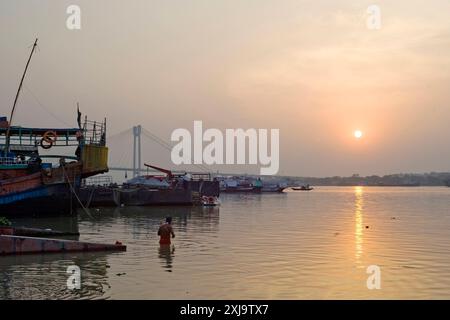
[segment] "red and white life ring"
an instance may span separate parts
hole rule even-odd
[[[41,141],[40,139],[40,144],[43,149],[50,149],[57,140],[57,133],[54,131],[46,131],[42,136]]]

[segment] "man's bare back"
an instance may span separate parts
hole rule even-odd
[[[166,222],[159,227],[158,234],[160,237],[160,244],[171,244],[171,235],[173,239],[175,236],[171,223],[172,220],[169,216],[167,219],[166,217]]]

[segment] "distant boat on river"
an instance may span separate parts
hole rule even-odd
[[[310,191],[314,189],[315,188],[308,186],[310,185],[305,185],[307,186],[296,187],[292,187],[293,190],[298,191]]]

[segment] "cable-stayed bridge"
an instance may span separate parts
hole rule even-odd
[[[170,167],[170,155],[173,145],[147,130],[140,125],[138,125],[106,138],[110,147],[111,153],[109,168],[112,171],[119,171],[130,172],[133,177],[145,172],[157,172],[157,170],[143,166],[143,156],[149,158],[149,163],[159,162],[163,162],[167,165],[159,165],[163,167]],[[186,172],[197,173],[212,173],[212,169],[204,165],[198,164],[194,164],[186,166],[185,170],[172,170],[180,173]],[[159,149],[157,153],[154,152],[150,157],[147,156],[151,150],[155,151]],[[152,146],[152,148],[146,148],[143,153],[143,141],[146,147]],[[132,146],[129,145],[132,139]],[[122,145],[120,142],[122,139]]]
[[[175,173],[182,173],[186,172],[195,173],[210,173],[216,175],[243,175],[260,176],[259,174],[238,172],[230,173],[226,173],[213,167],[200,164],[196,164],[177,166],[174,170],[170,155],[174,144],[159,137],[140,125],[138,125],[108,137],[107,144],[110,148],[110,154],[109,169],[112,171],[120,171],[125,172],[126,177],[129,173],[134,177],[143,173],[158,172],[158,171],[144,166],[143,158],[148,163],[171,170]],[[275,179],[280,178],[291,178],[280,176],[270,176]]]

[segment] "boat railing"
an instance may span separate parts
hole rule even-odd
[[[209,173],[192,173],[191,176],[193,181],[211,181],[212,179],[211,174]]]
[[[96,176],[88,178],[82,180],[82,185],[83,187],[90,186],[107,186],[113,184],[113,178],[110,176]]]
[[[46,137],[48,143],[51,139],[51,146],[78,146],[83,139],[85,144],[104,146],[106,145],[106,118],[103,122],[87,120],[87,116],[81,128],[29,128],[17,126],[10,127],[9,144],[11,148],[18,147],[36,148],[42,145],[43,138]],[[3,127],[0,127],[0,146],[5,145],[6,143],[7,128]]]
[[[106,145],[106,119],[102,122],[89,120],[88,121],[86,117],[84,123],[83,127],[84,139],[85,144],[104,146]]]
[[[31,163],[33,163],[33,161],[29,160],[23,160],[15,158],[7,157],[0,157],[0,164],[5,165],[27,165]]]
[[[43,136],[46,132],[52,132],[56,133],[56,138],[53,138],[52,146],[77,146],[79,143],[76,136],[76,132],[80,129],[73,128],[67,129],[56,129],[48,128],[50,129],[34,128],[11,127],[10,141],[10,145],[12,148],[16,146],[34,147],[38,147],[41,143]],[[0,145],[5,145],[6,139],[6,129],[0,127]]]

